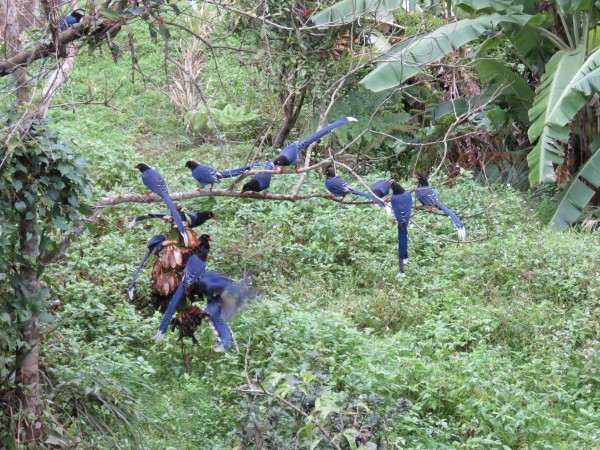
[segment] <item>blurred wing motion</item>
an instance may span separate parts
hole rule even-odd
[[[207,298],[208,304],[203,312],[208,315],[210,325],[214,333],[218,340],[218,345],[213,350],[219,352],[226,351],[229,347],[234,336],[226,322],[230,321],[238,312],[243,306],[254,300],[257,296],[257,291],[253,287],[240,282],[236,282],[220,273],[213,271],[208,271],[203,274],[194,287],[194,292],[199,295]]]

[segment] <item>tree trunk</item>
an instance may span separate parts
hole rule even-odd
[[[26,437],[29,443],[36,445],[41,444],[43,433],[41,420],[42,404],[39,380],[38,318],[34,316],[22,323],[19,329],[20,337],[24,344],[16,350],[16,380],[17,389],[21,403],[21,409]],[[37,216],[36,205],[24,197],[26,208],[19,224],[20,236],[20,248],[23,259],[20,268],[21,286],[27,291],[19,293],[25,304],[30,303],[39,290],[39,283],[37,275],[37,269],[40,239],[37,227]],[[7,0],[2,3],[6,11],[5,38],[9,54],[20,51],[18,11],[15,1]],[[30,100],[30,91],[28,87],[26,69],[18,68],[13,73],[19,82],[15,93],[18,104],[27,104]]]
[[[21,339],[25,344],[17,349],[16,360],[16,381],[24,415],[25,431],[28,441],[34,444],[39,444],[43,436],[41,420],[42,406],[39,378],[38,318],[33,316],[22,324],[20,328]],[[35,205],[24,199],[27,206],[20,224],[20,246],[24,261],[21,266],[20,271],[21,283],[29,295],[29,297],[22,296],[25,303],[31,302],[31,298],[39,291],[39,282],[37,278],[36,262],[39,255],[39,235],[37,229],[37,216]]]

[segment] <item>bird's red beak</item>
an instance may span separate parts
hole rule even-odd
[[[217,216],[215,215],[213,215],[212,219],[218,221],[219,220]]]
[[[211,241],[213,240],[209,237],[205,240],[210,241]]]
[[[135,165],[134,168],[135,169],[139,169],[139,165]]]

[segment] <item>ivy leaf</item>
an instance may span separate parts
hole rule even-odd
[[[115,20],[119,18],[119,16],[118,12],[110,8],[101,8],[100,10],[100,14],[108,19],[113,20]]]
[[[159,26],[159,31],[162,36],[167,40],[171,38],[170,32],[167,27],[167,26],[162,23],[160,23]]]
[[[51,323],[54,322],[54,318],[52,315],[45,311],[44,311],[37,313],[37,316],[41,322],[47,323]]]
[[[69,225],[63,217],[57,216],[59,217],[55,217],[52,219],[52,223],[61,230],[66,231],[69,229]]]
[[[21,213],[25,211],[26,210],[26,206],[25,202],[21,201],[19,201],[15,203],[15,208],[17,211]]]
[[[149,24],[149,31],[152,39],[157,39],[157,30],[155,26],[151,24]]]

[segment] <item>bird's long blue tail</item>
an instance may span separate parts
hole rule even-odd
[[[185,287],[183,281],[182,281],[173,296],[164,314],[163,318],[160,323],[158,330],[154,337],[155,342],[160,342],[164,337],[166,333],[177,306],[183,295]]]
[[[183,239],[185,248],[189,246],[188,237],[179,212],[177,210],[174,203],[168,195],[169,194],[164,194],[166,195],[161,195],[161,197],[167,206],[171,215],[172,216]]]
[[[205,309],[204,312],[208,314],[209,318],[209,323],[214,333],[217,337],[219,342],[218,346],[214,350],[218,352],[226,351],[229,347],[232,339],[232,332],[223,319],[222,314],[221,301],[220,297],[217,297],[211,301]]]
[[[155,218],[162,218],[168,215],[165,213],[149,213],[147,214],[135,217],[128,225],[130,229],[134,227],[137,223],[147,220]]]
[[[459,217],[449,208],[443,204],[439,203],[441,204],[436,205],[438,208],[448,215],[456,226],[459,240],[464,241],[466,237],[466,232],[463,224]]]
[[[133,277],[129,286],[128,294],[130,299],[133,299],[133,294],[135,282],[139,274],[143,268],[150,257],[153,252],[154,254],[154,249],[151,250],[147,252],[147,253],[142,260],[133,276]]]
[[[264,162],[256,162],[242,167],[231,169],[224,170],[219,172],[220,173],[222,178],[229,178],[238,176],[244,172],[249,170],[253,167],[260,166],[264,165],[266,162],[262,161]]]
[[[356,190],[357,189],[352,189],[351,192],[352,194],[364,197],[365,198],[372,200],[385,209],[387,214],[391,214],[391,210],[390,206],[377,197],[372,195],[371,194]]]
[[[398,225],[398,256],[400,273],[404,274],[404,268],[405,262],[408,258],[408,224],[406,223],[399,224]]]
[[[347,123],[357,121],[354,117],[344,117],[333,122],[319,130],[304,140],[299,142],[298,145],[299,150],[305,149],[312,144],[338,127]]]

